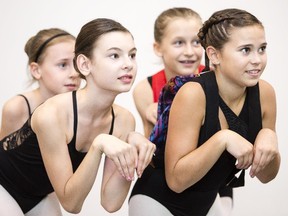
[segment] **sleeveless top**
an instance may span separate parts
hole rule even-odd
[[[262,121],[259,91],[259,85],[247,88],[247,92],[243,108],[238,116],[228,107],[218,94],[218,88],[214,72],[206,72],[196,76],[176,77],[171,80],[163,89],[159,101],[159,107],[158,111],[164,111],[158,117],[158,121],[151,134],[150,140],[156,144],[157,150],[153,159],[154,167],[150,166],[144,172],[141,178],[137,180],[132,191],[132,196],[136,194],[143,194],[153,198],[165,206],[173,215],[190,216],[205,216],[211,207],[220,188],[228,185],[232,187],[244,186],[244,180],[245,170],[238,170],[235,166],[236,159],[225,150],[218,160],[205,176],[196,183],[181,193],[176,193],[171,190],[166,183],[164,167],[164,155],[168,123],[169,113],[172,101],[179,88],[186,82],[191,81],[200,83],[204,91],[206,99],[206,108],[205,121],[200,130],[200,134],[198,142],[198,147],[206,141],[214,134],[221,129],[218,114],[219,107],[221,108],[229,125],[229,129],[235,131],[248,140],[253,144],[258,133],[262,127]],[[238,178],[234,175],[240,171]],[[180,142],[174,145],[180,145]]]
[[[26,102],[28,109],[28,116],[30,117],[32,113],[31,110],[30,105],[28,100],[24,95],[20,94],[17,96],[20,96],[24,98]]]
[[[158,102],[159,97],[162,89],[165,85],[167,83],[167,79],[166,78],[164,69],[160,71],[151,76],[148,76],[147,79],[152,89],[153,93],[153,102]],[[199,65],[198,69],[199,73],[206,67],[202,65]]]
[[[32,198],[37,197],[42,197],[54,191],[47,174],[41,155],[36,135],[33,131],[30,124],[32,119],[30,117],[23,126],[18,130],[7,136],[0,141],[0,184],[11,194],[22,194],[23,196]],[[74,134],[71,142],[67,145],[73,166],[74,173],[85,156],[87,152],[80,152],[76,150],[76,140],[78,120],[77,106],[76,95],[76,91],[72,91],[74,122],[73,128]],[[114,112],[112,107],[112,120],[109,134],[113,134],[114,120]]]

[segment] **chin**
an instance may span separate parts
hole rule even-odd
[[[257,84],[259,81],[259,79],[254,79],[256,80],[252,80],[246,83],[246,87],[252,87],[256,85],[257,85]]]

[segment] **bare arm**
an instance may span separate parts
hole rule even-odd
[[[106,134],[100,134],[95,138],[82,162],[74,173],[73,172],[71,161],[67,146],[73,136],[73,124],[68,116],[73,116],[62,107],[67,107],[71,109],[72,106],[61,106],[61,102],[68,100],[71,102],[69,97],[68,98],[60,98],[60,100],[53,98],[48,101],[34,112],[32,119],[32,127],[37,135],[38,140],[45,167],[52,185],[61,204],[66,211],[74,213],[79,213],[85,200],[93,185],[98,172],[102,152],[114,162],[118,162],[116,166],[114,164],[115,175],[119,180],[118,185],[123,186],[127,192],[122,196],[126,196],[131,182],[125,180],[133,175],[135,167],[135,149],[130,145],[118,138],[114,136]],[[122,200],[118,200],[112,209],[107,209],[112,211],[121,204]],[[61,110],[57,109],[57,103],[63,109]],[[118,172],[121,168],[122,173]],[[114,176],[111,180],[113,182]],[[54,100],[56,100],[54,105]]]
[[[115,123],[115,129],[120,127],[121,131],[121,139],[126,140],[129,144],[129,146],[132,146],[134,150],[132,153],[136,159],[134,166],[131,163],[131,167],[136,168],[138,176],[141,176],[143,171],[147,166],[150,162],[152,157],[155,150],[155,145],[146,138],[141,134],[134,132],[135,126],[135,122],[134,118],[131,113],[127,111],[123,111]],[[101,191],[101,201],[102,205],[106,210],[110,212],[118,210],[122,205],[127,195],[131,181],[128,180],[133,180],[134,169],[132,170],[132,174],[131,179],[125,180],[122,175],[120,175],[115,165],[115,161],[111,160],[109,156],[105,160],[104,170]],[[125,127],[122,126],[125,125]]]
[[[134,102],[142,120],[144,129],[144,133],[145,137],[149,137],[152,130],[154,126],[154,123],[150,121],[147,117],[147,110],[149,106],[153,105],[153,93],[150,85],[147,79],[145,79],[138,83],[133,92],[133,96]]]
[[[199,83],[189,82],[180,89],[174,98],[170,112],[165,155],[165,169],[166,179],[169,187],[176,192],[181,192],[197,182],[209,171],[219,158],[225,149],[238,159],[238,168],[246,168],[250,166],[252,162],[253,153],[252,150],[252,144],[236,133],[227,129],[223,129],[215,134],[203,144],[197,148],[200,129],[205,117],[205,107],[206,105],[205,96],[202,88]]]
[[[278,148],[277,136],[275,131],[276,117],[276,98],[274,90],[272,86],[263,80],[260,80],[259,83],[260,93],[260,97],[262,113],[262,118],[263,129],[259,133],[256,138],[254,145],[254,157],[252,166],[250,172],[251,177],[257,176],[257,177],[262,183],[266,183],[270,181],[275,178],[279,170],[280,164],[280,154]]]
[[[95,148],[91,148],[82,162],[74,174],[73,173],[72,165],[67,146],[70,141],[69,132],[69,125],[66,111],[63,116],[59,115],[57,108],[52,105],[48,106],[44,104],[39,107],[34,113],[32,117],[32,127],[37,136],[38,141],[45,167],[52,185],[61,204],[66,211],[74,213],[80,212],[85,198],[90,190],[96,177],[101,157],[101,151]]]
[[[131,178],[125,178],[124,172],[120,166],[116,166],[117,161],[113,161],[112,155],[108,153],[106,154],[104,167],[103,172],[101,188],[101,204],[108,212],[113,212],[119,209],[122,205],[125,200],[130,188],[131,182],[134,178],[134,172],[136,167],[137,153],[136,149],[134,147],[130,155],[136,159],[130,161],[134,163],[130,166],[134,168],[130,172]],[[124,141],[122,142],[125,143],[127,147],[132,147],[125,142],[123,142],[127,140],[128,134],[135,129],[135,122],[134,118],[130,112],[119,107],[113,106],[117,109],[114,109],[116,116],[114,127],[117,131],[114,134]],[[125,125],[125,127],[122,126]]]

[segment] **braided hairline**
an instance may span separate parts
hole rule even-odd
[[[220,38],[227,40],[228,38],[227,26],[230,25],[232,26],[232,20],[235,19],[228,14],[224,14],[226,15],[215,15],[213,16],[208,20],[204,23],[203,28],[199,30],[198,36],[204,49],[206,49],[207,46],[211,44],[212,41],[210,41],[214,38],[221,39],[218,37],[222,37]],[[209,41],[210,43],[206,43]]]
[[[208,45],[212,45],[217,49],[221,49],[226,42],[228,41],[229,37],[229,30],[234,27],[242,27],[254,25],[259,25],[263,27],[262,23],[252,14],[244,10],[232,8],[216,12],[205,22],[203,26],[200,30],[198,34],[201,44],[205,50]]]
[[[207,46],[212,46],[216,49],[221,50],[225,44],[229,41],[229,34],[230,30],[234,27],[242,27],[255,25],[259,25],[264,28],[261,22],[252,14],[244,10],[232,8],[226,9],[216,12],[205,22],[203,26],[200,30],[198,34],[199,39],[202,46],[206,51]],[[210,70],[210,64],[208,56],[205,52],[205,70]]]

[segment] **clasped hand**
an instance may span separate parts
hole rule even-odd
[[[270,164],[271,162],[279,153],[276,133],[272,129],[264,128],[259,132],[253,145],[248,141],[241,136],[235,133],[229,133],[227,137],[229,141],[227,141],[226,150],[231,154],[237,159],[236,167],[239,169],[246,169],[251,167],[249,174],[252,178],[256,176],[263,170],[264,170],[266,166]]]
[[[130,132],[127,138],[127,143],[116,137],[111,135],[103,134],[97,137],[101,152],[103,152],[107,157],[113,161],[116,167],[119,172],[125,179],[129,181],[134,180],[135,169],[138,176],[140,178],[144,170],[147,167],[151,160],[156,148],[154,144],[152,143],[146,138],[142,134],[135,132]]]

